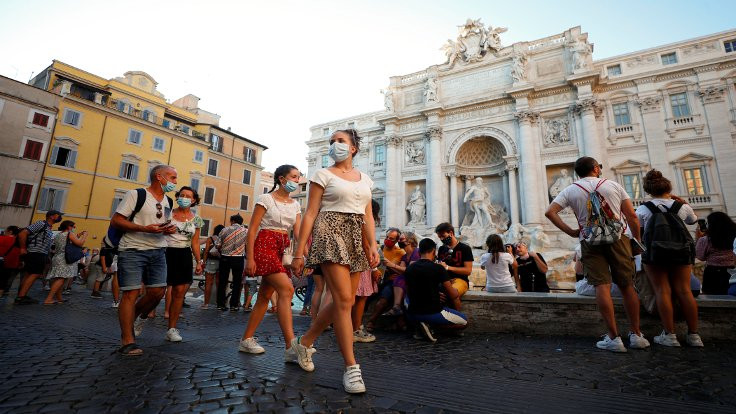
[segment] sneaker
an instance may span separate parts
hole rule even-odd
[[[425,338],[434,343],[435,342],[437,341],[428,325],[424,322],[420,322],[419,324],[420,328],[419,327],[420,332],[423,336]]]
[[[165,338],[167,341],[174,342],[181,342],[182,338],[178,329],[174,328],[170,328],[167,332]]]
[[[644,337],[642,333],[638,335],[632,332],[629,332],[629,336],[630,346],[628,346],[632,349],[644,349],[650,346],[650,342]]]
[[[402,314],[403,312],[401,308],[401,307],[394,306],[388,311],[382,314],[382,316],[398,316]]]
[[[343,383],[345,391],[349,393],[364,393],[366,389],[361,373],[360,366],[358,364],[347,367],[343,377]]]
[[[63,290],[62,295],[71,295],[72,292],[71,289],[65,289],[67,290]]]
[[[139,317],[135,319],[134,326],[134,336],[137,337],[141,335],[145,324],[148,320],[149,319],[142,319]]]
[[[255,354],[260,354],[265,352],[264,348],[258,344],[256,337],[251,337],[240,341],[239,346],[239,351],[241,352]]]
[[[355,331],[354,332],[354,342],[359,342],[368,343],[376,341],[376,337],[370,333],[369,333],[365,330],[364,326],[361,325],[360,329]]]
[[[597,348],[607,350],[614,352],[628,352],[622,341],[619,335],[615,339],[611,339],[606,333],[601,340],[596,343]]]
[[[118,308],[119,306],[119,301],[113,301],[111,307],[114,308]]]
[[[232,307],[228,310],[230,310],[230,312],[238,312],[238,307]]]
[[[103,298],[103,297],[100,292],[96,291],[93,291],[90,295],[91,298],[99,299]]]
[[[284,362],[287,363],[294,363],[298,364],[298,356],[293,347],[284,350]]]
[[[681,346],[675,333],[668,334],[663,330],[661,334],[653,338],[654,342],[660,345],[672,347],[679,347]]]
[[[696,333],[689,333],[687,336],[686,341],[689,346],[694,347],[704,347],[704,345],[700,336]]]
[[[291,347],[290,347],[297,356],[297,362],[302,369],[308,372],[314,371],[314,364],[312,360],[312,355],[317,351],[312,347],[308,348],[300,343],[300,337],[295,337],[291,342]]]
[[[217,309],[219,311],[227,311],[227,308],[225,307],[218,306]]]

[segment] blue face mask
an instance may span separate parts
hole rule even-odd
[[[340,162],[347,159],[350,155],[350,147],[348,144],[339,142],[333,142],[330,146],[328,151],[328,155],[336,162]]]
[[[172,183],[167,180],[165,185],[161,185],[162,189],[165,193],[168,192],[174,191],[176,188],[176,184],[174,183]]]
[[[179,206],[184,208],[189,207],[191,206],[192,200],[188,198],[180,197],[176,199]]]
[[[290,193],[294,191],[298,188],[298,184],[295,182],[291,181],[287,181],[285,185],[282,186],[285,190],[286,191]]]

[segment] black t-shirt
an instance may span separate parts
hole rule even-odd
[[[443,266],[426,259],[422,259],[410,265],[404,273],[407,287],[407,295],[409,303],[408,312],[415,314],[431,314],[440,312],[443,308],[440,298],[440,292],[441,286],[445,281],[449,281],[451,278],[445,270]]]
[[[453,267],[464,267],[464,263],[469,261],[471,262],[474,260],[472,250],[470,246],[461,242],[460,242],[452,249],[445,245],[440,246],[438,253],[439,260]],[[469,282],[468,275],[461,275],[448,270],[448,272],[451,278],[459,278],[467,282]]]
[[[518,270],[522,291],[527,292],[550,292],[546,279],[546,274],[540,271],[533,257],[529,256],[526,260],[518,257],[516,259],[518,266]],[[545,260],[541,254],[535,253],[539,256],[540,260],[546,264]]]
[[[105,266],[108,268],[112,265],[113,259],[116,253],[116,249],[106,248],[106,247],[101,249],[99,254],[100,258],[98,262],[97,261],[97,265],[101,267],[102,265],[102,259],[104,256],[105,262]]]

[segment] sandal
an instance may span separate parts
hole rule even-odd
[[[130,343],[132,344],[123,345],[123,346],[119,348],[117,352],[124,356],[139,356],[143,354],[143,350],[136,344],[134,343]]]
[[[271,313],[275,313],[277,312],[277,308],[278,307],[274,306],[267,310],[269,311],[266,312]]]

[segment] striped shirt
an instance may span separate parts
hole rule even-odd
[[[243,226],[238,224],[234,224],[225,228],[220,232],[218,244],[221,256],[244,256],[246,247],[247,229]]]
[[[50,249],[53,241],[53,233],[50,226],[46,220],[40,220],[26,227],[29,233],[26,240],[26,248],[29,253],[34,253],[49,254]]]

